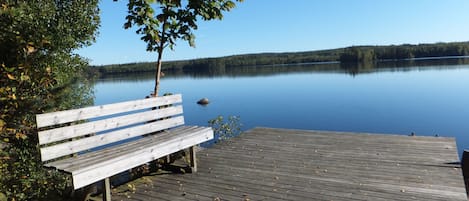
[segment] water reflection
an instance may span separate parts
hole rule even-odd
[[[282,75],[293,73],[322,73],[337,73],[348,74],[354,77],[363,74],[378,72],[400,72],[428,70],[445,68],[449,69],[456,68],[464,68],[463,64],[469,64],[469,58],[449,58],[447,59],[406,60],[396,61],[387,61],[372,63],[341,63],[337,62],[317,63],[302,64],[282,65],[254,66],[236,67],[206,67],[198,68],[197,71],[193,70],[187,70],[170,71],[166,70],[164,78],[184,78],[188,77],[197,79],[198,78],[231,77],[246,77],[269,76],[281,74]],[[117,82],[134,81],[139,82],[150,80],[154,80],[154,73],[136,73],[130,74],[102,76],[99,80]]]
[[[465,58],[456,58],[434,59],[422,59],[412,60],[388,61],[376,62],[354,63],[340,63],[340,68],[343,72],[354,76],[365,73],[380,72],[404,72],[418,70],[427,70],[447,68],[447,69],[458,68],[462,68],[461,64],[462,65],[469,64],[469,58],[463,57]]]

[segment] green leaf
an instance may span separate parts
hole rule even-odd
[[[24,75],[24,74],[20,76],[20,80],[22,81],[26,81],[30,80],[30,77],[28,75]]]

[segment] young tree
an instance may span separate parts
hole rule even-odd
[[[198,27],[196,23],[198,19],[206,20],[223,19],[223,11],[228,11],[235,7],[235,2],[241,2],[244,0],[129,0],[127,21],[124,25],[125,30],[134,26],[138,26],[136,33],[142,35],[141,39],[147,43],[147,51],[156,51],[158,54],[156,69],[155,82],[153,96],[158,96],[163,50],[167,47],[173,49],[178,39],[186,40],[192,48],[195,46],[194,41],[195,37],[193,33]]]

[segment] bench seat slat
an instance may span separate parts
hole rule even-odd
[[[159,131],[185,124],[183,116],[179,116],[168,119],[158,121],[141,125],[110,132],[108,133],[93,136],[64,143],[59,144],[47,147],[41,148],[41,157],[42,161],[46,161],[54,159],[60,157],[83,151],[115,142]]]
[[[159,135],[151,136],[145,139],[139,139],[140,143],[129,146],[128,144],[124,144],[116,147],[112,149],[115,153],[108,156],[110,158],[104,159],[98,156],[93,158],[93,160],[89,160],[86,165],[80,163],[63,169],[63,170],[68,172],[77,174],[82,172],[91,171],[96,168],[96,163],[101,165],[109,163],[112,164],[116,160],[127,160],[128,154],[133,155],[137,155],[144,149],[150,146],[159,145],[158,147],[163,147],[170,143],[174,140],[182,141],[197,135],[201,135],[201,133],[207,132],[210,128],[196,127],[191,127],[189,133],[189,130],[184,131],[180,130],[171,130],[166,132]],[[176,149],[171,153],[173,153],[182,149]],[[199,144],[197,143],[192,145]],[[154,160],[158,158],[152,159]]]
[[[48,167],[54,167],[58,169],[71,171],[71,167],[89,166],[95,164],[97,159],[104,160],[108,160],[113,158],[117,155],[128,152],[134,150],[128,149],[124,149],[121,147],[129,147],[127,148],[145,146],[149,144],[154,143],[155,140],[160,141],[164,141],[172,137],[166,133],[171,132],[181,133],[195,131],[202,128],[195,126],[182,126],[172,129],[170,131],[166,130],[149,137],[150,140],[140,139],[125,143],[125,146],[111,147],[105,148],[98,151],[89,152],[73,157],[67,158],[62,160],[50,162],[44,165]]]
[[[172,104],[181,103],[182,101],[182,96],[179,94],[167,96],[155,97],[146,99],[136,100],[98,106],[94,106],[71,110],[54,112],[44,114],[40,114],[36,115],[36,120],[38,128],[77,121],[104,116],[132,111],[155,107]]]
[[[172,116],[182,114],[183,110],[182,105],[172,107],[138,113],[115,117],[101,120],[88,122],[71,126],[63,127],[38,132],[39,140],[39,144],[42,145],[50,143],[86,135],[116,128],[149,121],[153,120]]]
[[[92,155],[95,157],[90,157],[85,154],[74,157],[72,166],[65,160],[45,164],[45,166],[58,168],[72,174],[75,189],[77,189],[132,168],[145,163],[175,152],[206,141],[214,138],[212,128],[200,127],[184,127],[164,132],[137,140],[138,142],[119,145],[110,148],[97,151]],[[107,157],[105,158],[100,157],[100,153],[106,153]],[[87,161],[82,165],[81,160]]]

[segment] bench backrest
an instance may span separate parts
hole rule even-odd
[[[174,95],[150,98],[132,101],[83,108],[36,115],[37,126],[39,130],[38,135],[42,162],[100,147],[121,141],[179,126],[184,124],[182,101],[182,95]]]

